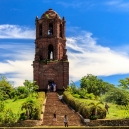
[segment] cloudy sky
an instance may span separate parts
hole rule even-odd
[[[34,59],[35,49],[34,43],[35,37],[35,19],[37,15],[40,20],[40,18],[44,12],[51,8],[54,10],[62,17],[64,16],[66,20],[67,52],[70,64],[70,81],[78,82],[82,77],[88,74],[92,74],[97,76],[107,82],[117,85],[119,80],[124,78],[129,77],[129,0],[64,0],[4,0],[0,0],[0,74],[5,75],[8,79],[14,86],[18,86],[23,85],[24,79],[33,80],[33,69],[31,65]]]

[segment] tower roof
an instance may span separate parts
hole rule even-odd
[[[57,18],[62,19],[60,17],[54,10],[50,9],[46,11],[46,12],[42,14],[41,18],[47,18],[52,19],[56,17]]]

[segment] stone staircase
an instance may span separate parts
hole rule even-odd
[[[53,123],[53,125],[60,126],[64,126],[64,122],[63,124],[64,118],[65,113],[68,117],[69,122],[69,126],[80,126],[82,125],[80,116],[75,112],[66,105],[68,104],[63,103],[59,100],[58,95],[56,92],[47,92],[47,96],[46,100],[45,109],[43,117],[43,121],[42,125],[46,126],[50,126],[52,122],[53,118],[54,111],[55,113],[56,111],[57,121],[56,123]]]

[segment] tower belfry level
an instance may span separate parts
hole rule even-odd
[[[62,90],[68,86],[69,82],[69,65],[68,58],[66,54],[67,49],[66,48],[65,26],[66,21],[65,21],[64,17],[62,18],[54,11],[51,9],[50,9],[44,13],[39,20],[37,16],[35,22],[36,26],[36,30],[35,49],[35,57],[33,63],[33,75],[34,81],[36,81],[39,86],[39,90],[47,90],[48,86],[48,84],[53,83],[57,84],[56,85],[56,89],[58,90]]]

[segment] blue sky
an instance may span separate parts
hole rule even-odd
[[[62,17],[64,16],[66,20],[66,29],[67,47],[68,51],[67,52],[70,64],[70,81],[78,82],[82,77],[88,74],[92,74],[97,76],[110,83],[117,85],[119,79],[123,79],[129,76],[129,0],[64,0],[4,0],[0,0],[0,74],[5,75],[9,80],[15,86],[23,85],[24,79],[33,80],[33,69],[31,65],[34,59],[35,49],[34,43],[35,37],[35,18],[37,15],[39,19],[44,12],[51,8],[54,10]]]

